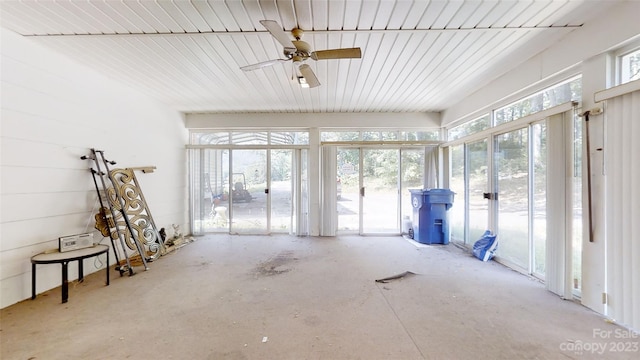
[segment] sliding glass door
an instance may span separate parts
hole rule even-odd
[[[294,179],[296,172],[292,171],[293,165],[293,149],[275,149],[270,152],[271,159],[269,192],[271,196],[270,206],[271,210],[270,223],[271,232],[280,232],[289,233],[293,231],[295,218],[293,201],[294,197]]]
[[[377,234],[401,234],[401,221],[403,217],[412,217],[411,196],[409,189],[422,189],[425,185],[425,147],[399,148],[394,149],[375,147],[338,147],[337,152],[337,205],[338,223],[337,230],[342,233]],[[432,176],[435,183],[435,172]]]
[[[192,233],[199,234],[210,232],[229,232],[229,220],[230,198],[228,189],[229,157],[230,151],[226,149],[191,149],[190,153],[191,199]]]
[[[360,148],[337,148],[337,174],[336,183],[337,213],[338,231],[348,233],[359,233],[360,223]]]
[[[507,261],[540,278],[544,278],[547,234],[547,191],[548,187],[547,172],[548,157],[547,150],[547,133],[546,120],[523,128],[495,136],[494,141],[495,187],[497,205],[496,228],[500,238],[500,257]]]
[[[525,270],[529,268],[529,158],[528,143],[529,139],[527,127],[495,136],[494,140],[495,188],[497,204],[496,232],[500,235],[500,243],[499,254],[501,258]]]
[[[232,150],[232,169],[229,180],[232,207],[231,215],[232,217],[230,233],[243,233],[256,234],[267,233],[268,229],[267,222],[267,217],[268,209],[267,198],[269,186],[267,179],[267,150],[252,149],[250,150]]]
[[[468,243],[466,232],[467,227],[466,216],[468,212],[467,205],[466,186],[467,182],[465,176],[465,143],[449,147],[450,165],[449,188],[455,193],[454,204],[449,211],[449,215],[451,236],[451,240],[460,243]]]
[[[309,230],[306,218],[308,214],[308,188],[306,168],[307,164],[307,151],[303,149],[261,149],[221,148],[219,149],[190,149],[190,157],[192,233],[197,234],[212,232],[222,232],[236,234],[265,234],[274,232],[295,233]]]
[[[467,242],[472,243],[479,239],[489,227],[489,203],[485,195],[489,191],[488,154],[488,140],[485,139],[468,144],[466,147],[468,169],[468,178],[466,191],[468,195],[468,212],[469,216],[468,223],[468,237]]]
[[[455,194],[454,204],[450,210],[451,237],[453,241],[471,245],[482,236],[485,231],[490,228],[490,215],[488,195],[490,186],[489,181],[488,140],[487,138],[466,144],[462,144],[450,147],[451,167],[450,188]]]
[[[362,234],[380,234],[387,233],[400,234],[399,199],[399,149],[362,149],[363,159],[362,184],[360,194],[362,201]]]

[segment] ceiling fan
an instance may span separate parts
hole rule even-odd
[[[297,66],[300,73],[310,88],[317,87],[320,83],[311,68],[305,61],[310,58],[314,60],[344,59],[349,58],[361,58],[361,48],[346,48],[312,51],[309,44],[301,40],[304,32],[300,29],[296,28],[292,29],[291,33],[295,39],[292,41],[277,22],[272,20],[261,20],[260,22],[269,32],[284,48],[283,52],[286,58],[284,59],[275,59],[241,67],[245,71],[251,71],[273,65],[280,62],[292,61]]]

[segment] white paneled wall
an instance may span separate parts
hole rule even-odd
[[[104,150],[107,157],[118,162],[116,167],[157,166],[157,172],[150,174],[140,174],[138,178],[157,225],[171,229],[171,224],[179,224],[187,230],[188,218],[185,145],[187,136],[182,115],[151,99],[95,72],[82,64],[46,49],[28,39],[1,29],[1,145],[0,282],[0,308],[30,297],[31,281],[30,257],[42,251],[57,247],[58,236],[94,231],[94,216],[98,206],[94,185],[89,170],[90,162],[79,159],[92,147]],[[60,286],[60,265],[40,265],[38,269],[37,292]],[[86,261],[85,273],[95,272],[94,262]],[[70,268],[70,279],[77,277],[75,262]],[[95,231],[94,240],[110,244]]]
[[[605,167],[606,257],[606,286],[607,300],[606,315],[617,322],[633,329],[640,330],[640,192],[639,184],[640,174],[640,104],[640,89],[633,92],[611,98],[606,101],[605,120]],[[640,88],[640,81],[637,81],[637,87]]]

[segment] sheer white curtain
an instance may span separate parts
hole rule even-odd
[[[323,146],[321,156],[321,172],[322,176],[321,183],[321,207],[320,236],[335,236],[337,228],[337,171],[337,148],[334,146]]]
[[[425,155],[424,178],[424,189],[430,189],[438,187],[438,181],[437,183],[438,175],[437,171],[438,167],[438,147],[434,146],[430,146],[425,148]]]
[[[606,290],[607,296],[606,315],[621,324],[640,331],[640,177],[640,80],[630,84],[610,89],[596,94],[596,101],[606,100],[604,116],[605,145],[604,149],[605,165],[605,178],[606,256]]]
[[[572,135],[573,128],[572,120],[573,110],[551,116],[546,120],[547,132],[546,187],[546,232],[545,255],[545,283],[548,290],[564,298],[569,299],[573,298],[572,289],[572,237],[573,211],[572,207],[573,185],[573,170]]]
[[[293,152],[293,157],[292,176],[295,180],[293,184],[293,200],[292,219],[294,219],[294,230],[296,235],[300,236],[309,235],[309,223],[308,219],[309,213],[308,183],[305,174],[307,173],[306,168],[306,150],[298,149]]]

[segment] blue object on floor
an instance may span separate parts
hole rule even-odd
[[[474,243],[473,248],[473,255],[479,259],[486,262],[494,257],[498,245],[497,238],[497,234],[491,234],[490,230],[486,230],[482,237]]]

